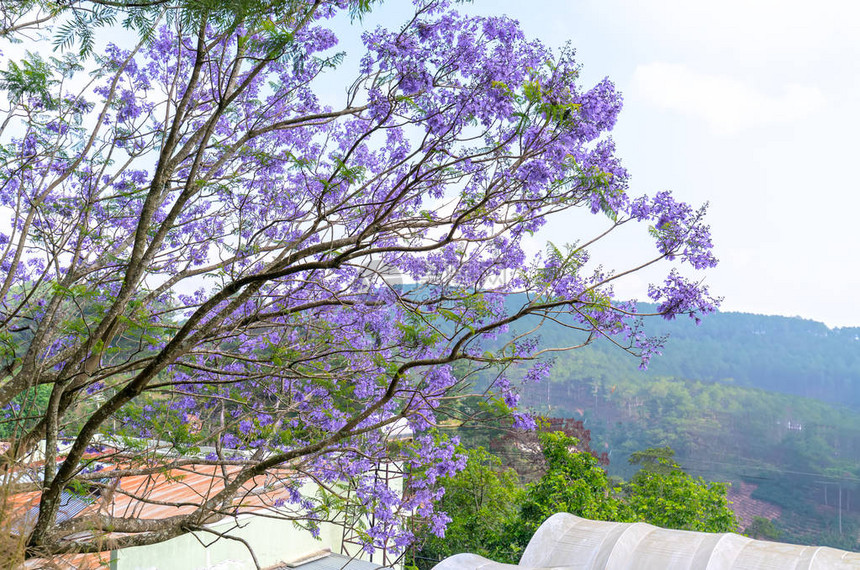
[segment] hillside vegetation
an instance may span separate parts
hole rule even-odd
[[[860,328],[829,329],[823,324],[801,319],[722,312],[707,318],[699,328],[687,320],[657,323],[648,332],[671,335],[662,356],[653,359],[647,371],[638,370],[638,360],[616,349],[607,341],[597,341],[582,350],[554,355],[555,363],[549,382],[524,385],[522,403],[547,416],[578,418],[590,430],[592,449],[609,454],[609,473],[629,479],[634,470],[627,462],[630,452],[669,444],[676,451],[679,463],[708,480],[732,482],[734,495],[749,517],[759,513],[765,518],[774,518],[782,540],[828,545],[857,550],[860,466]],[[554,345],[570,331],[548,325],[542,333],[547,344]]]

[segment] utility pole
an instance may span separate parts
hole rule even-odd
[[[823,484],[825,489],[825,505],[827,505],[827,485],[837,485],[838,491],[838,528],[840,536],[844,535],[843,534],[842,525],[842,502],[841,481],[836,482],[832,481],[817,481],[817,483]]]
[[[838,523],[840,536],[842,536],[842,502],[841,481],[838,487],[839,497]]]

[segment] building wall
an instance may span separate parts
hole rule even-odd
[[[222,538],[208,532],[199,532],[180,536],[165,542],[146,546],[125,548],[111,553],[110,570],[254,570],[255,566],[247,547],[239,541]],[[236,518],[229,518],[206,526],[216,532],[244,539],[253,549],[259,565],[263,568],[302,558],[327,548],[333,553],[341,553],[343,537],[343,527],[332,523],[320,523],[320,537],[316,539],[306,530],[289,521],[246,513]],[[309,482],[300,490],[304,496],[314,496],[319,488]],[[361,552],[356,558],[381,563],[382,556],[378,552],[373,557]],[[389,486],[402,493],[402,478],[389,479]],[[357,548],[354,544],[349,553],[355,556]]]
[[[209,533],[199,532],[178,537],[162,543],[146,546],[126,548],[112,553],[110,570],[254,570],[255,566],[246,546],[239,541],[221,538]],[[314,539],[308,531],[297,527],[289,521],[245,514],[235,519],[227,519],[207,526],[215,531],[242,538],[251,545],[261,567],[266,567],[305,556],[325,548],[330,548],[332,552],[340,552],[342,528],[329,523],[321,525],[320,540]]]

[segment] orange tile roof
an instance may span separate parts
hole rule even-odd
[[[86,554],[73,554],[56,556],[49,559],[30,559],[21,566],[21,570],[51,569],[52,570],[107,570],[110,566],[111,555],[109,551]]]
[[[204,501],[223,490],[225,481],[221,466],[207,465],[189,465],[154,474],[126,476],[119,479],[110,501],[97,500],[88,511],[82,512],[82,516],[93,511],[117,517],[141,519],[160,519],[172,516],[191,513]],[[234,503],[239,512],[246,512],[272,505],[279,498],[286,495],[285,486],[274,478],[261,475],[245,483],[237,494]],[[241,469],[237,466],[228,466],[224,468],[229,478]]]
[[[202,502],[224,489],[224,470],[228,477],[237,473],[242,467],[236,466],[222,466],[193,464],[180,467],[171,468],[152,474],[123,476],[108,482],[108,488],[95,498],[91,504],[79,512],[75,517],[83,517],[89,514],[101,514],[124,518],[155,520],[193,512]],[[246,482],[240,489],[233,502],[234,514],[247,513],[273,507],[277,499],[287,497],[288,490],[280,477],[289,474],[285,469],[277,472],[259,476]],[[110,562],[110,552],[58,556],[49,560],[32,560],[26,564],[25,568],[55,567],[62,570],[103,568]],[[27,491],[10,495],[6,500],[6,507],[19,517],[24,517],[32,508],[37,506],[41,495],[40,491]],[[108,465],[104,470],[106,475],[114,469],[128,469],[128,466]]]

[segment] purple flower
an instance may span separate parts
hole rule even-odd
[[[348,489],[350,516],[363,517],[365,550],[406,546],[413,538],[403,521],[413,511],[441,536],[449,518],[434,507],[444,492],[442,481],[466,467],[455,442],[436,430],[451,399],[470,393],[479,374],[498,374],[487,396],[505,404],[516,429],[534,429],[535,421],[519,404],[519,383],[546,382],[553,368],[536,324],[556,322],[594,338],[615,337],[646,362],[660,352],[662,340],[643,335],[633,304],[617,299],[611,286],[626,275],[603,269],[585,241],[534,256],[529,241],[551,215],[573,209],[605,216],[614,224],[641,221],[643,239],[653,241],[653,255],[680,266],[647,293],[666,319],[686,314],[696,319],[718,306],[702,282],[683,277],[681,268],[707,269],[716,265],[705,213],[662,192],[652,197],[629,197],[628,176],[609,137],[623,102],[610,80],[583,86],[572,48],[553,50],[525,36],[516,22],[504,17],[474,17],[454,12],[449,1],[419,0],[415,18],[402,28],[368,30],[357,77],[348,78],[346,103],[322,104],[317,80],[339,61],[332,21],[352,5],[341,1],[320,3],[303,19],[304,2],[273,31],[265,18],[238,22],[215,18],[204,31],[169,19],[143,44],[106,45],[92,82],[72,80],[79,68],[73,57],[27,62],[46,74],[40,93],[17,95],[7,141],[0,144],[0,209],[12,217],[0,230],[0,270],[11,284],[0,303],[4,386],[34,386],[42,380],[67,386],[63,408],[87,416],[62,419],[65,426],[92,420],[102,432],[129,439],[140,459],[162,456],[136,448],[170,439],[180,448],[221,446],[236,464],[263,454],[285,486],[276,504],[315,533],[331,514],[329,498],[299,492],[309,480],[329,489]],[[394,462],[405,465],[405,493],[396,492],[378,475]],[[26,390],[4,403],[1,414],[9,420],[33,407]],[[76,457],[59,468],[74,483]]]

